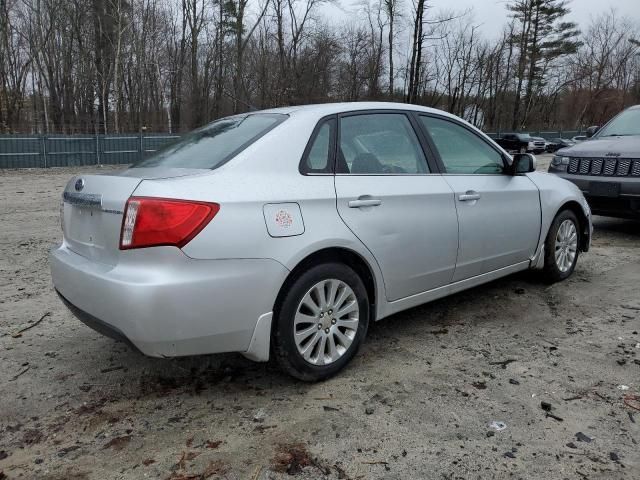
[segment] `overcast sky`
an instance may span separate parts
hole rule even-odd
[[[506,0],[427,0],[427,4],[434,7],[434,11],[441,10],[452,10],[461,12],[469,9],[473,9],[474,24],[482,24],[482,30],[487,37],[498,36],[507,22]],[[584,30],[589,23],[591,18],[614,7],[620,16],[640,24],[640,0],[570,0],[569,5],[571,10],[568,19],[577,23]],[[362,0],[338,0],[339,7],[327,5],[323,10],[331,20],[345,20],[345,12],[357,10],[357,5],[362,4]],[[408,12],[411,8],[412,0],[401,0],[404,11]]]
[[[498,33],[506,22],[507,12],[505,6],[506,0],[431,0],[431,4],[436,8],[462,10],[473,8],[475,21],[483,25],[483,29],[488,36],[493,32]],[[571,13],[567,16],[570,20],[579,24],[582,29],[589,24],[591,16],[600,14],[614,7],[621,16],[640,22],[640,0],[574,0],[569,2]]]

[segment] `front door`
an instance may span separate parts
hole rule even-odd
[[[541,210],[539,192],[534,183],[525,175],[514,176],[506,172],[503,154],[473,130],[458,122],[433,115],[420,115],[420,121],[426,129],[439,155],[444,178],[454,191],[459,223],[459,250],[453,282],[461,280],[529,260],[534,254],[537,247],[541,225]]]
[[[402,112],[359,112],[339,117],[335,184],[338,212],[345,223],[372,253],[381,268],[388,300],[392,301],[448,284],[453,276],[458,246],[458,227],[453,191],[440,174],[433,174],[435,163],[430,167],[411,118]]]

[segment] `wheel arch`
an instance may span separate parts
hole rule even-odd
[[[301,273],[312,266],[323,263],[336,262],[345,264],[352,268],[361,278],[365,286],[369,298],[370,310],[370,320],[376,320],[376,305],[378,304],[377,283],[374,271],[366,260],[359,254],[353,250],[343,247],[326,247],[309,254],[298,262],[295,267],[291,270],[285,279],[277,294],[273,308],[274,316],[278,314],[281,303],[286,292]]]
[[[581,252],[587,252],[589,249],[591,232],[590,231],[590,222],[580,203],[575,200],[569,200],[561,205],[554,216],[554,218],[561,212],[564,210],[572,211],[576,216],[580,224],[580,243],[579,247]]]

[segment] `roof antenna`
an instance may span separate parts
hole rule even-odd
[[[258,108],[251,104],[237,98],[233,95],[223,88],[223,93],[235,101],[240,103],[246,106],[249,110],[250,111],[258,111]]]

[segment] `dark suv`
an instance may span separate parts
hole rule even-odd
[[[583,192],[594,214],[617,217],[640,219],[640,104],[623,111],[602,127],[590,127],[587,131],[588,140],[567,148],[560,149],[554,157],[549,168],[549,172],[556,174],[576,184]]]
[[[524,153],[531,152],[538,154],[545,151],[546,144],[543,138],[537,139],[526,133],[505,133],[495,140],[501,147],[510,152]]]

